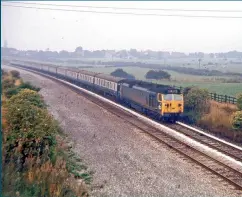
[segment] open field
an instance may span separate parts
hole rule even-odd
[[[211,92],[215,92],[219,94],[234,96],[242,92],[242,83],[222,83],[223,80],[233,79],[233,77],[225,76],[199,76],[179,73],[171,70],[166,71],[171,74],[171,81],[164,80],[160,81],[153,80],[154,83],[160,83],[165,84],[185,87],[190,86],[197,86],[201,88],[206,88]],[[112,61],[112,59],[104,58],[74,58],[70,59],[65,58],[61,59],[57,59],[60,61],[52,62],[44,62],[62,66],[78,67],[82,69],[109,74],[119,67],[105,67],[105,65],[101,65],[84,64],[72,62],[68,62],[69,60],[96,61],[101,61],[103,62],[108,61]],[[235,61],[241,61],[237,59],[228,59],[227,61],[220,59],[217,60],[213,59],[213,64],[217,63],[220,65],[211,65],[206,67],[206,68],[218,70],[226,72],[233,72],[242,73],[242,64],[231,64],[228,62]],[[170,64],[174,66],[181,66],[195,68],[199,68],[195,58],[180,58],[176,59],[167,60],[165,63]],[[127,73],[134,75],[138,79],[142,80],[146,80],[144,76],[148,72],[149,68],[129,67],[122,67]],[[135,60],[138,62],[154,63],[161,64],[165,62],[160,60]],[[206,63],[210,62],[211,59],[203,59],[203,62],[201,63],[201,68],[204,68],[202,65]],[[126,60],[114,58],[113,61],[121,61],[134,62],[134,60]],[[222,64],[227,62],[227,65],[222,65]],[[93,67],[94,68],[88,68],[86,67]]]
[[[154,59],[148,60],[135,59],[129,60],[130,59],[110,58],[60,58],[62,59],[58,59],[58,61],[65,65],[70,65],[70,60],[82,61],[91,62],[95,61],[98,63],[99,61],[102,62],[120,61],[123,62],[138,62],[155,64],[162,65],[178,66],[185,67],[194,68],[198,69],[199,67],[198,58],[184,58],[155,60]],[[201,64],[200,67],[201,69],[205,69],[218,70],[224,72],[235,72],[242,73],[242,63],[238,64],[234,63],[235,62],[241,62],[241,60],[240,59],[232,58],[225,59],[219,58],[221,59],[209,58],[202,58]],[[74,66],[82,66],[82,64],[76,64],[72,62],[71,65]]]
[[[207,89],[211,92],[215,92],[219,94],[221,94],[235,96],[239,93],[242,92],[242,84],[240,83],[222,83],[217,80],[222,78],[217,76],[216,77],[210,76],[198,76],[192,75],[182,74],[172,71],[166,71],[171,74],[173,80],[169,81],[165,80],[156,81],[158,80],[153,80],[154,83],[159,83],[178,86],[186,87],[189,86],[196,86]],[[136,77],[136,79],[145,80],[145,75],[149,69],[148,68],[128,67],[121,68]],[[85,70],[104,73],[109,74],[118,68],[110,67],[96,67],[94,68],[85,68]]]

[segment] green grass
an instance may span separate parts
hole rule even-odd
[[[215,92],[219,94],[234,96],[238,95],[237,94],[242,92],[242,83],[222,83],[217,79],[221,79],[221,77],[209,76],[196,76],[192,75],[182,74],[172,71],[168,71],[171,75],[173,80],[169,81],[163,80],[159,81],[153,80],[153,82],[158,83],[160,83],[169,85],[173,85],[185,87],[190,86],[197,86],[201,88],[205,88],[209,90],[211,92]],[[130,74],[132,74],[138,79],[142,80],[146,80],[144,76],[150,69],[146,68],[128,67],[124,67],[123,70],[124,70]],[[104,73],[109,74],[118,68],[110,67],[107,68],[103,67],[96,67],[94,68],[85,68],[85,70]],[[225,78],[227,77],[222,77]]]
[[[132,60],[116,58],[110,59],[112,58],[60,58],[59,60],[63,61],[66,66],[70,65],[71,64],[67,61],[70,60],[80,60],[89,62],[94,61],[98,61],[107,62],[112,61],[133,62],[152,63],[152,64],[165,65],[163,64],[174,66],[181,66],[199,69],[198,58],[183,58],[160,60]],[[226,60],[222,58],[218,59],[210,58],[202,58],[201,64],[201,68],[205,69],[209,69],[218,70],[224,72],[235,72],[242,73],[242,63],[240,64],[234,64],[229,61],[241,61],[241,60],[234,58],[230,58]],[[72,66],[82,66],[82,64],[78,64],[72,63]],[[219,64],[217,65],[205,65],[211,62],[214,64]]]

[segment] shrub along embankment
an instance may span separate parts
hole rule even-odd
[[[38,93],[39,89],[23,82],[16,71],[7,73],[2,71],[2,115],[3,145],[2,149],[3,155],[3,197],[10,197],[14,196],[25,197],[67,197],[88,196],[88,186],[91,180],[91,176],[87,169],[75,155],[65,140],[65,137],[57,123],[52,116],[48,112],[42,97]],[[16,83],[17,79],[20,82]]]
[[[209,94],[207,90],[195,88],[188,88],[184,90],[185,107],[185,111],[184,115],[185,117],[184,121],[189,123],[194,124],[220,136],[227,138],[236,142],[242,142],[242,95],[238,95],[238,101],[237,106],[232,104],[220,103],[213,101],[209,99]]]

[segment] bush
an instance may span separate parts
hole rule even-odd
[[[5,90],[10,89],[8,88],[13,88],[14,86],[15,81],[12,79],[7,78],[3,80],[2,83],[2,89]]]
[[[23,89],[27,89],[37,91],[41,90],[40,89],[40,88],[33,86],[29,83],[27,82],[28,83],[23,83],[20,85],[16,87],[10,88],[6,90],[5,95],[7,98],[11,98],[12,96],[17,94]]]
[[[242,134],[242,111],[238,111],[234,113],[233,114],[231,120],[232,118],[232,127],[234,131],[234,135],[233,139],[234,138],[233,140],[235,140],[236,136],[238,133]]]
[[[170,77],[171,77],[169,73],[166,72],[161,70],[157,71],[153,70],[151,70],[147,72],[145,76],[146,79],[154,79],[158,80],[163,79],[170,79]]]
[[[8,102],[8,105],[20,104],[24,104],[25,103],[29,105],[33,105],[41,108],[45,108],[46,106],[43,99],[41,97],[38,93],[32,90],[26,89],[22,89],[24,90],[20,90],[18,94],[11,97]]]
[[[132,75],[127,73],[128,72],[123,71],[123,69],[117,69],[111,73],[112,76],[125,78],[128,79],[134,79],[136,78]]]
[[[32,85],[28,82],[24,83],[21,83],[21,85],[17,87],[20,89],[28,89],[33,90],[38,92],[39,90],[40,92],[40,88],[37,87]]]
[[[90,177],[82,171],[83,167],[75,167],[76,162],[70,162],[70,156],[65,153],[67,157],[62,157],[59,150],[63,151],[63,146],[58,146],[55,135],[59,130],[58,124],[56,122],[44,107],[44,101],[37,92],[27,89],[22,89],[20,92],[10,98],[5,106],[7,109],[4,116],[6,119],[7,127],[4,140],[3,153],[3,196],[10,197],[10,196],[29,197],[27,196],[35,197],[44,196],[48,197],[52,196],[69,197],[87,196],[87,189],[85,182],[89,181]],[[81,177],[83,181],[81,184],[74,177]],[[72,176],[69,172],[70,170],[73,175]],[[67,164],[70,166],[68,170]]]
[[[8,130],[6,138],[5,149],[6,150],[5,157],[5,162],[10,163],[14,162],[19,172],[21,172],[25,170],[26,159],[29,157],[35,157],[35,159],[39,156],[39,162],[35,160],[36,164],[40,164],[47,161],[52,157],[56,157],[53,153],[54,150],[51,147],[55,146],[56,142],[55,141],[54,135],[58,130],[58,126],[46,109],[42,109],[38,107],[27,102],[12,102],[14,101],[8,103],[8,110],[6,115],[6,119],[8,124]]]
[[[7,98],[11,98],[14,94],[15,95],[19,93],[19,89],[15,87],[11,88],[10,88],[6,90],[5,95]]]
[[[13,77],[19,79],[20,77],[20,73],[18,71],[14,70],[10,71],[10,73],[12,76]]]
[[[242,110],[242,93],[238,95],[237,98],[237,106],[239,110]]]
[[[203,89],[195,88],[192,88],[187,90],[186,94],[184,94],[184,115],[188,117],[190,121],[190,123],[195,123],[205,114],[209,112],[210,108],[209,96],[209,92],[207,90]]]
[[[232,125],[234,130],[237,130],[242,132],[242,111],[238,111],[234,113],[233,112],[232,119]]]
[[[9,125],[10,132],[11,134],[11,138],[14,139],[21,138],[22,140],[27,139],[38,138],[42,138],[46,136],[49,136],[53,134],[57,131],[57,129],[56,125],[55,125],[51,115],[49,115],[46,109],[42,109],[27,102],[11,102],[11,104],[8,103],[8,110],[6,118]]]

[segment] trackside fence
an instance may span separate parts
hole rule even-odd
[[[211,92],[209,93],[211,100],[213,100],[221,103],[225,103],[236,104],[237,102],[237,98],[230,96],[226,95],[222,95],[215,93],[211,93]],[[185,89],[183,88],[185,87],[180,87],[182,86],[178,87],[176,86],[175,87],[180,89],[181,90]]]
[[[210,93],[210,97],[213,101],[214,100],[218,102],[221,102],[235,104],[237,103],[237,98],[226,95],[221,95],[214,93]]]

